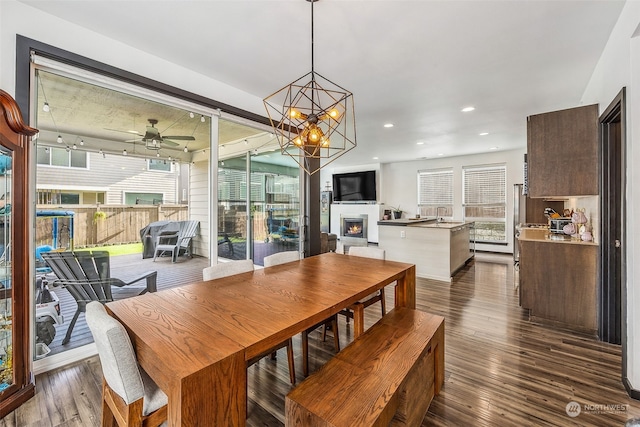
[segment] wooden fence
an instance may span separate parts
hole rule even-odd
[[[141,242],[140,230],[152,222],[164,220],[188,220],[188,205],[160,205],[156,206],[142,205],[102,205],[98,207],[94,205],[65,205],[53,207],[49,205],[38,205],[36,210],[43,210],[70,211],[74,212],[73,236],[75,248],[80,248]],[[36,221],[36,246],[45,245],[52,245],[54,220],[48,217],[38,217]],[[58,248],[68,248],[70,235],[69,219],[65,218],[58,218],[57,225]]]

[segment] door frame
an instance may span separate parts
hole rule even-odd
[[[600,238],[599,339],[622,345],[622,378],[626,379],[626,358],[627,342],[626,325],[627,315],[626,311],[627,295],[625,223],[626,214],[626,89],[623,87],[599,118],[599,128],[601,145],[600,220],[601,227]],[[619,247],[615,242],[620,242]]]

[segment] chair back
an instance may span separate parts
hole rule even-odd
[[[300,253],[297,251],[283,251],[285,252],[280,252],[264,257],[264,267],[268,267],[280,264],[296,261],[300,260]]]
[[[348,255],[385,260],[385,250],[380,248],[373,247],[357,246],[350,246],[349,248]]]
[[[249,259],[250,260],[239,260],[220,263],[203,269],[203,280],[207,281],[238,274],[253,271],[254,267],[253,261]]]
[[[81,252],[47,252],[40,254],[58,278],[58,282],[66,288],[78,303],[92,301],[108,302],[113,300],[109,275],[110,268],[109,263],[109,253],[105,251]]]
[[[199,225],[199,221],[195,220],[189,220],[185,221],[181,221],[180,226],[178,233],[178,241],[181,248],[186,248],[189,246],[190,240],[196,236],[197,229]]]
[[[94,338],[102,367],[103,376],[109,386],[127,405],[144,397],[144,386],[134,350],[129,337],[124,327],[115,319],[108,314],[102,304],[98,302],[92,302],[86,305],[86,322]]]

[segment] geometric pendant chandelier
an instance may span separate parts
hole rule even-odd
[[[356,147],[355,112],[352,93],[315,72],[314,67],[314,30],[313,3],[319,0],[305,0],[311,3],[311,71],[264,99],[265,107],[282,153],[290,156],[310,175]],[[321,159],[317,162],[309,162],[309,159]]]

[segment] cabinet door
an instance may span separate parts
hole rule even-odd
[[[24,125],[21,114],[15,102],[7,93],[0,90],[0,240],[0,328],[0,419],[34,395],[34,384],[31,369],[29,315],[29,259],[28,244],[29,206],[27,202],[29,137],[38,131]]]
[[[529,197],[544,197],[597,195],[599,190],[598,109],[597,104],[587,106],[529,116],[527,124],[528,179]]]

